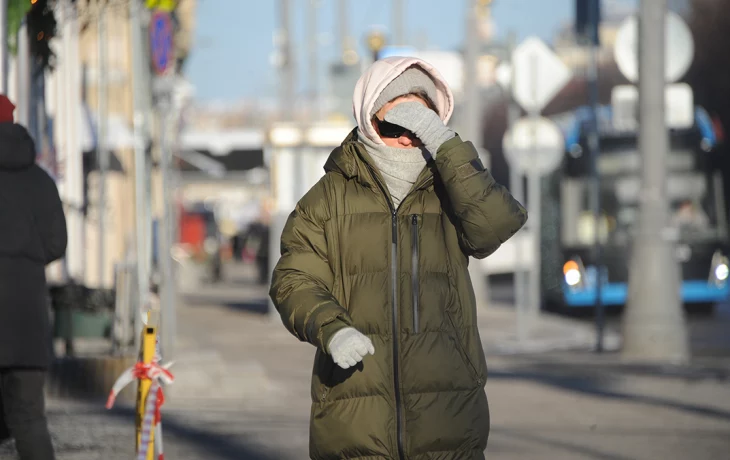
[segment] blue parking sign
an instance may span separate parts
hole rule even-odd
[[[173,28],[171,19],[168,13],[160,11],[155,11],[152,16],[149,29],[151,53],[152,63],[156,73],[160,75],[167,73],[172,64],[174,51],[173,42]]]

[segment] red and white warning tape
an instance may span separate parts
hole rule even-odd
[[[140,441],[140,448],[137,456],[137,460],[147,460],[148,450],[152,431],[159,422],[159,408],[162,403],[162,389],[157,381],[153,379],[148,395],[144,415],[142,422]],[[159,452],[160,459],[163,453]]]
[[[158,460],[164,460],[161,423],[161,407],[164,403],[164,396],[162,384],[170,384],[174,382],[174,377],[168,369],[172,364],[171,362],[163,366],[158,365],[159,349],[152,364],[145,364],[139,362],[123,372],[114,384],[107,400],[106,408],[111,409],[119,392],[130,383],[136,379],[144,379],[152,381],[145,404],[145,409],[141,428],[140,447],[137,458],[139,460],[147,460],[150,436],[153,429],[155,430],[155,443],[157,448]]]
[[[115,382],[109,395],[106,406],[107,410],[112,408],[116,398],[121,390],[136,379],[148,379],[158,383],[170,384],[174,382],[174,377],[168,369],[172,364],[172,362],[162,366],[156,363],[146,364],[137,362],[134,366],[124,371]]]

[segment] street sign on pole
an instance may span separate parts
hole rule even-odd
[[[150,40],[152,63],[155,71],[157,75],[164,75],[173,67],[174,59],[173,34],[173,25],[169,14],[162,11],[155,11],[152,15],[150,26]]]
[[[558,126],[553,122],[545,118],[524,118],[517,120],[504,136],[503,141],[504,154],[510,166],[524,173],[535,173],[542,176],[555,171],[561,164],[565,149],[563,136]]]
[[[515,169],[519,175],[526,174],[528,178],[528,196],[527,205],[530,218],[529,230],[532,238],[534,255],[540,254],[541,196],[541,178],[556,170],[561,164],[565,149],[563,136],[558,126],[553,122],[545,118],[534,116],[517,120],[503,137],[503,147],[506,158],[511,168]],[[526,310],[532,315],[536,315],[541,304],[540,262],[533,264],[526,291],[528,300],[527,305],[517,305],[518,311],[518,318],[524,318]],[[520,337],[525,335],[524,320],[518,326]],[[516,289],[525,289],[519,285]]]
[[[572,76],[570,69],[538,38],[530,37],[521,43],[512,54],[509,74],[504,68],[502,72],[501,84],[507,87],[507,79],[515,101],[527,111],[529,118],[517,121],[504,138],[503,143],[507,158],[518,184],[510,184],[521,191],[522,175],[526,175],[528,180],[528,196],[527,203],[529,218],[528,228],[533,242],[533,253],[540,255],[541,197],[541,184],[543,176],[555,170],[562,160],[564,149],[561,132],[555,124],[540,117],[540,112],[570,80]],[[526,313],[533,317],[538,314],[542,303],[541,294],[541,263],[537,262],[531,265],[528,286],[515,286],[516,291],[527,291],[527,299],[521,295],[517,301],[518,335],[521,341],[527,334]],[[523,274],[518,270],[514,279],[524,282]],[[523,266],[520,259],[518,266]]]
[[[682,18],[674,12],[667,12],[665,22],[665,34],[667,41],[665,49],[664,70],[665,78],[667,83],[675,82],[682,78],[689,69],[694,57],[694,43],[691,31]],[[633,83],[637,83],[639,79],[638,48],[638,17],[634,15],[624,21],[617,32],[614,50],[615,60],[622,74]]]
[[[512,57],[512,67],[514,74],[512,81],[512,89],[515,99],[527,112],[534,113],[540,112],[570,80],[572,75],[570,70],[539,38],[529,37],[516,48]]]

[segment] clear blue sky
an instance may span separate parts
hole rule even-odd
[[[278,17],[278,0],[198,0],[197,22],[194,47],[185,70],[188,77],[196,87],[196,99],[201,102],[232,101],[260,96],[274,96],[277,84],[277,75],[269,60],[274,49],[273,36]],[[467,0],[405,0],[406,21],[405,34],[410,44],[426,45],[431,48],[454,49],[460,46],[463,40],[464,6]],[[574,0],[494,0],[493,15],[498,38],[513,30],[522,38],[534,34],[548,41],[560,25],[572,20]],[[349,0],[351,33],[362,50],[365,33],[374,25],[390,28],[391,0]],[[318,20],[318,27],[321,38],[320,57],[323,72],[325,63],[330,62],[337,56],[339,48],[336,38],[338,31],[335,19],[337,15],[336,0],[322,0]],[[294,41],[299,59],[299,72],[301,84],[306,85],[306,8],[311,0],[292,0],[293,10]]]

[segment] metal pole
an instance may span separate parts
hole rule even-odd
[[[106,186],[107,172],[109,165],[109,155],[106,140],[108,110],[107,105],[107,61],[106,0],[99,0],[97,24],[97,44],[98,48],[97,81],[97,153],[99,178],[98,219],[98,282],[100,287],[105,287],[106,259],[105,255],[106,243]]]
[[[7,95],[8,91],[8,76],[9,72],[8,63],[8,48],[7,37],[8,33],[7,12],[8,0],[0,0],[0,94],[4,94]]]
[[[528,335],[528,330],[525,315],[527,305],[526,301],[527,281],[524,270],[524,252],[522,243],[525,233],[520,231],[521,235],[517,240],[515,254],[515,267],[513,284],[515,308],[516,312],[516,325],[518,341],[522,342],[526,340]],[[516,165],[509,165],[509,170],[510,190],[514,198],[521,203],[525,203],[525,194],[523,178],[524,171],[518,170]],[[509,130],[520,117],[520,109],[514,98],[512,91],[514,87],[514,71],[512,71],[510,84],[508,114],[508,128]],[[512,57],[515,47],[515,35],[512,31],[509,35],[509,54],[511,62],[511,68],[514,69],[514,64]]]
[[[36,101],[34,109],[36,123],[37,137],[37,149],[41,153],[44,164],[52,170],[55,170],[52,163],[50,144],[48,137],[49,133],[47,129],[47,108],[46,93],[47,71],[40,71],[34,81],[34,100]],[[35,66],[40,68],[40,65]]]
[[[393,45],[400,46],[405,44],[404,33],[404,0],[392,0],[392,13],[393,41]],[[467,0],[470,6],[466,9],[469,11],[473,2],[469,0]]]
[[[638,229],[632,247],[627,305],[623,320],[623,358],[633,360],[684,363],[689,360],[688,338],[680,292],[681,275],[679,263],[673,251],[677,235],[669,226],[669,211],[667,191],[667,158],[669,145],[669,136],[665,121],[665,48],[666,44],[665,21],[667,6],[666,0],[642,0],[640,5],[639,48],[639,101],[640,107],[639,148],[642,158],[642,185]]]
[[[138,301],[138,311],[147,307],[148,301],[149,286],[148,255],[146,251],[147,229],[147,222],[145,218],[147,206],[147,177],[146,138],[147,134],[145,128],[147,121],[147,78],[145,67],[147,54],[143,46],[141,19],[141,6],[139,0],[131,0],[130,5],[130,27],[132,51],[134,120],[135,154],[135,197],[136,219],[136,250]],[[135,333],[136,346],[139,346],[139,334]],[[139,313],[134,317],[139,318]],[[139,331],[139,325],[136,330]]]
[[[171,184],[171,160],[172,156],[171,141],[171,126],[173,121],[171,96],[168,92],[160,97],[160,160],[163,215],[158,229],[159,239],[158,259],[161,271],[161,308],[162,322],[160,331],[162,351],[167,361],[172,358],[174,349],[176,324],[175,317],[175,284],[171,253],[173,241],[173,222]]]
[[[313,120],[318,120],[320,116],[319,95],[319,83],[318,34],[317,15],[321,4],[321,0],[310,0],[308,11],[309,47],[309,60],[308,58],[309,70],[310,105]]]
[[[473,142],[475,146],[480,147],[482,143],[481,126],[481,117],[482,109],[480,89],[477,80],[477,62],[479,58],[481,43],[477,28],[477,12],[478,6],[476,0],[466,0],[465,25],[466,34],[464,40],[464,93],[463,97],[464,103],[464,121],[465,137]]]
[[[528,212],[531,221],[530,230],[532,237],[532,252],[536,258],[531,267],[529,279],[527,312],[533,318],[539,314],[541,303],[541,265],[542,261],[541,250],[541,204],[542,200],[541,193],[542,176],[534,167],[527,170],[527,198]],[[539,111],[532,111],[527,115],[534,120],[532,138],[533,154],[535,159],[541,152],[537,149],[538,142],[536,130],[537,120],[540,115]],[[540,78],[536,57],[532,57],[530,69],[532,82],[531,86],[534,92],[538,91]],[[534,160],[531,165],[537,164]]]
[[[350,48],[350,44],[348,28],[349,27],[348,14],[348,0],[338,0],[337,4],[338,10],[338,32],[341,50],[340,51],[340,61],[344,61],[345,54]]]
[[[528,302],[526,311],[532,319],[539,314],[541,303],[541,197],[541,187],[542,177],[537,171],[527,171],[528,212],[533,224],[530,227],[533,240],[531,249],[535,258],[530,270],[528,289]],[[533,145],[536,141],[536,135],[533,133]],[[536,155],[540,153],[535,150]]]
[[[291,0],[280,0],[280,26],[282,41],[282,52],[283,56],[282,71],[282,90],[280,94],[280,106],[283,117],[289,118],[291,114],[291,108],[294,103],[294,98],[295,82],[294,77],[293,46],[291,34],[290,19]]]
[[[64,76],[63,81],[64,102],[63,127],[64,132],[63,136],[65,143],[65,175],[64,180],[68,212],[67,216],[69,240],[66,256],[67,260],[69,277],[79,284],[85,284],[85,256],[84,243],[85,237],[83,207],[83,170],[82,155],[78,125],[81,121],[81,115],[79,111],[81,101],[80,92],[80,82],[78,52],[78,22],[76,9],[70,0],[65,0],[59,8],[62,13],[62,34],[63,52],[61,58]]]
[[[465,29],[466,29],[464,59],[464,120],[465,138],[471,140],[479,150],[482,146],[481,116],[482,114],[481,93],[477,80],[477,65],[481,46],[481,42],[477,27],[479,4],[474,0],[466,0]],[[488,280],[481,261],[474,260],[468,265],[477,304],[483,305],[489,301]]]
[[[280,76],[282,83],[280,87],[281,120],[293,121],[290,107],[294,105],[294,83],[293,52],[291,39],[290,0],[280,0],[280,26],[282,40],[281,45],[284,58]],[[287,170],[297,163],[300,152],[299,148],[293,148],[294,155],[289,162],[280,160],[282,155],[274,154],[274,171],[276,172],[275,183],[284,182],[292,186],[297,183],[299,177],[295,167],[284,181],[280,181],[277,177],[282,170]],[[281,220],[283,216],[275,212],[271,217],[271,222],[269,230],[271,238],[270,252],[272,264],[279,259],[278,243],[283,227]],[[269,312],[270,318],[276,321],[279,316],[272,302],[269,302]],[[346,7],[345,0],[339,0],[337,4],[341,15]],[[275,194],[278,206],[281,207],[282,198],[279,193]],[[340,23],[340,33],[346,33],[346,26]],[[343,41],[341,44],[343,48],[341,59],[347,46]]]
[[[591,109],[591,126],[588,136],[588,146],[592,169],[592,207],[594,214],[594,230],[593,264],[596,268],[596,285],[595,314],[596,336],[596,352],[602,353],[604,349],[605,310],[602,297],[603,273],[601,231],[602,226],[601,197],[601,183],[598,168],[598,162],[600,151],[598,118],[599,100],[598,75],[598,50],[599,40],[598,33],[599,11],[600,6],[598,1],[594,0],[594,4],[589,7],[590,41],[590,55],[588,71],[589,102]]]
[[[24,18],[18,31],[17,36],[16,78],[17,98],[15,102],[17,105],[17,112],[16,122],[30,129],[30,110],[32,106],[31,97],[32,97],[31,84],[31,68],[29,41],[27,19]]]

